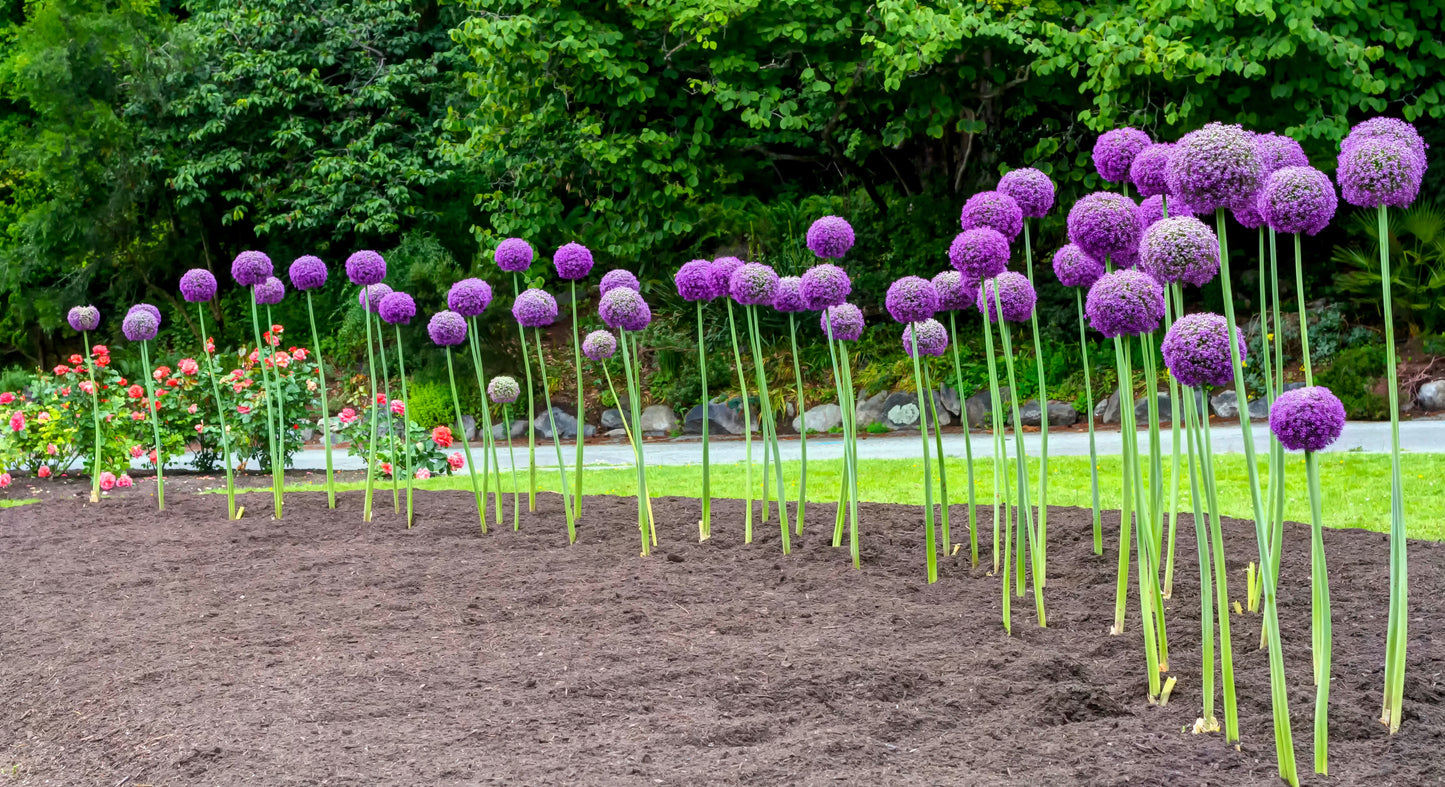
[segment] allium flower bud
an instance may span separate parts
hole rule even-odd
[[[603,361],[612,357],[616,351],[618,344],[616,336],[609,331],[603,330],[597,330],[590,332],[582,341],[582,353],[590,359],[596,361]]]
[[[914,337],[917,337],[918,354],[933,356],[942,356],[948,345],[948,334],[943,325],[933,318],[922,321],[905,325],[902,332],[902,343],[906,354],[910,357],[914,357]]]
[[[620,287],[609,291],[601,297],[598,307],[599,317],[612,329],[625,331],[641,331],[650,323],[652,315],[649,306],[637,290]]]
[[[520,387],[516,380],[509,376],[497,376],[490,381],[487,387],[488,394],[492,401],[499,404],[509,404],[515,402],[520,394]]]

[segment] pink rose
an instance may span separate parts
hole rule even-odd
[[[422,468],[416,471],[416,478],[420,480],[424,480],[429,479],[431,475],[430,471],[426,468]]]
[[[42,465],[37,472],[38,478],[49,478],[52,474],[51,468],[47,465]]]
[[[405,414],[405,405],[403,401],[399,400],[395,400],[391,402],[390,408],[393,414],[400,416]]]
[[[17,432],[24,431],[26,424],[26,420],[22,411],[16,411],[10,416],[9,425],[13,432]]]
[[[109,491],[115,487],[117,482],[116,476],[112,473],[107,471],[101,473],[100,478],[100,488],[104,491]]]
[[[463,455],[459,452],[455,452],[447,458],[447,462],[453,470],[460,470],[464,465],[464,460]]]
[[[133,479],[127,474],[121,474],[115,481],[115,486],[122,488],[131,488],[134,484]]]

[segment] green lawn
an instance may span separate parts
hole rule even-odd
[[[0,508],[15,507],[34,503],[38,502],[39,498],[31,498],[27,499],[10,499],[0,500]]]
[[[1321,456],[1321,480],[1327,526],[1360,528],[1386,532],[1389,520],[1389,455],[1338,452]],[[1445,541],[1445,520],[1434,513],[1445,508],[1445,486],[1439,481],[1445,468],[1445,455],[1421,454],[1403,456],[1406,487],[1406,515],[1412,537]],[[922,505],[921,460],[863,460],[860,472],[860,497],[865,501]],[[1069,456],[1050,459],[1050,505],[1091,506],[1088,458]],[[1221,505],[1226,516],[1253,518],[1243,456],[1221,455],[1216,465]],[[648,469],[651,496],[701,496],[700,466],[661,466]],[[1308,522],[1309,506],[1302,454],[1287,455],[1286,482],[1286,518],[1295,521]],[[587,494],[635,495],[635,471],[629,468],[588,470]],[[808,495],[809,501],[837,500],[841,460],[809,462]],[[715,497],[739,497],[745,481],[742,464],[712,466],[712,489]],[[1117,509],[1121,478],[1120,458],[1116,456],[1101,458],[1100,481],[1104,509]],[[966,502],[966,462],[950,457],[948,464],[951,503]],[[977,499],[981,503],[992,500],[993,473],[990,462],[977,465]],[[436,477],[418,485],[427,489],[471,489],[467,478]],[[561,489],[557,471],[538,468],[539,487],[553,492]],[[797,495],[799,462],[785,463],[788,494]],[[1180,510],[1190,511],[1187,470],[1181,474]],[[753,473],[754,494],[761,495],[761,465]],[[289,487],[302,491],[321,491],[324,486],[312,484]],[[1030,465],[1037,492],[1038,461],[1032,458]],[[1165,483],[1169,483],[1169,458],[1165,457]],[[504,473],[504,489],[511,490],[510,476]],[[1264,482],[1266,462],[1261,458],[1260,471]],[[351,482],[341,488],[356,489],[363,485]],[[525,469],[518,476],[525,483]]]

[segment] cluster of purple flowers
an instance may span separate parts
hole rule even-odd
[[[1312,386],[1284,392],[1274,402],[1269,417],[1271,430],[1286,449],[1313,452],[1323,450],[1335,442],[1342,432],[1346,418],[1344,407],[1338,398],[1326,387]]]
[[[258,251],[243,251],[234,258],[232,265],[232,277],[239,285],[247,287],[254,286],[264,283],[266,279],[273,274],[273,265],[268,255]]]
[[[1185,135],[1176,145],[1169,158],[1167,169],[1170,193],[1179,197],[1198,212],[1211,213],[1221,207],[1228,208],[1255,194],[1263,177],[1264,169],[1253,136],[1238,125],[1210,123],[1200,129]]]
[[[159,325],[159,319],[150,312],[145,310],[133,308],[125,316],[122,323],[122,331],[127,339],[134,342],[146,341],[155,338]]]
[[[848,303],[830,306],[820,316],[820,326],[824,333],[839,341],[856,341],[861,337],[865,322],[862,312],[856,305]]]
[[[948,345],[948,333],[944,326],[935,319],[929,319],[909,324],[904,327],[902,334],[902,342],[906,354],[911,357],[917,355],[942,356]],[[917,352],[915,352],[914,341],[917,337]]]
[[[640,282],[634,274],[624,269],[615,269],[604,274],[600,282],[600,292],[604,295],[615,289],[628,289],[640,292]]]
[[[376,283],[362,287],[358,293],[358,304],[371,313],[379,313],[380,303],[385,297],[393,292],[391,287],[382,283]]]
[[[354,253],[348,257],[345,263],[348,279],[357,286],[365,286],[381,283],[385,279],[387,267],[383,257],[377,251],[363,250]]]
[[[618,344],[616,336],[609,331],[603,330],[596,330],[589,333],[582,342],[582,352],[590,359],[596,361],[603,361],[610,358],[615,354]]]
[[[1279,169],[1269,175],[1258,197],[1257,206],[1266,223],[1277,232],[1316,234],[1328,225],[1337,210],[1337,199],[1333,185],[1325,174],[1309,166],[1292,166]]]
[[[809,249],[818,257],[828,259],[842,258],[854,245],[855,235],[850,223],[840,217],[829,215],[813,221],[806,234],[806,242]]]
[[[328,270],[325,264],[320,258],[310,255],[305,255],[294,260],[287,272],[293,286],[299,291],[305,291],[319,288],[328,281]]]
[[[1121,264],[1121,257],[1130,258],[1135,254],[1142,229],[1137,205],[1127,197],[1110,192],[1096,192],[1079,199],[1071,209],[1067,218],[1067,230],[1070,241],[1096,259],[1112,258],[1116,264]]]
[[[1125,182],[1130,179],[1131,167],[1136,157],[1153,143],[1147,133],[1131,127],[1125,127],[1106,132],[1099,137],[1092,152],[1092,159],[1097,171],[1104,180],[1111,182]]]
[[[440,346],[453,346],[458,345],[465,341],[467,330],[467,323],[464,317],[454,311],[444,310],[438,312],[431,317],[428,323],[428,333],[433,342]]]
[[[1053,268],[1058,279],[1065,287],[1091,287],[1105,272],[1104,264],[1091,256],[1078,246],[1071,243],[1060,248],[1053,257]]]
[[[268,306],[280,304],[285,294],[285,286],[278,277],[270,276],[263,283],[255,287],[254,294],[256,304]]]
[[[594,264],[592,254],[588,248],[575,242],[571,242],[560,247],[554,255],[554,265],[559,277],[565,280],[577,280],[585,278],[591,271]]]
[[[493,402],[500,404],[509,404],[515,402],[520,395],[520,387],[516,380],[509,376],[497,376],[490,381],[487,387],[488,395]]]
[[[938,294],[939,300],[938,311],[955,311],[967,308],[973,304],[973,291],[975,287],[966,284],[962,274],[954,270],[939,272],[933,278],[931,282]]]
[[[1336,175],[1343,197],[1348,203],[1362,207],[1408,207],[1416,199],[1427,164],[1424,142],[1410,124],[1387,118],[1378,118],[1357,126],[1342,143]]]
[[[1024,216],[1037,218],[1047,215],[1054,205],[1056,192],[1055,185],[1046,173],[1034,168],[1013,169],[1001,177],[997,187],[998,191],[1012,198],[1016,203]]]
[[[714,300],[720,294],[714,274],[712,263],[706,260],[696,259],[682,265],[673,278],[679,295],[685,300],[690,302]]]
[[[939,309],[939,295],[930,281],[916,276],[904,276],[891,284],[885,296],[885,305],[892,318],[898,323],[912,323],[930,319]]]
[[[1174,147],[1173,143],[1155,143],[1146,147],[1136,155],[1130,166],[1129,178],[1142,197],[1161,196],[1170,194],[1168,183],[1167,168],[1168,161]]]
[[[408,324],[415,315],[417,310],[415,301],[411,295],[398,291],[394,291],[383,298],[380,303],[378,313],[382,320],[389,324],[395,325]]]
[[[96,330],[100,321],[100,313],[98,308],[92,305],[72,307],[68,313],[67,318],[72,329],[78,332],[87,332]]]
[[[1011,196],[999,191],[984,191],[972,195],[965,203],[962,209],[960,222],[963,230],[986,228],[995,230],[1012,242],[1022,230],[1024,214],[1020,206]]]
[[[1006,271],[991,279],[982,282],[977,298],[977,305],[981,313],[987,316],[990,322],[997,322],[1000,318],[1007,322],[1023,322],[1029,320],[1032,315],[1037,299],[1036,293],[1028,278],[1022,274],[1010,271]]]
[[[788,314],[808,310],[802,294],[801,277],[790,276],[779,278],[775,295],[772,303],[774,310]]]
[[[807,309],[817,311],[844,303],[851,293],[851,279],[841,267],[831,264],[825,263],[813,266],[804,272],[800,281],[801,294]]]
[[[494,253],[494,261],[502,270],[515,273],[527,270],[530,266],[534,258],[534,252],[529,243],[519,238],[507,238],[500,243]]]
[[[1149,333],[1157,329],[1164,316],[1164,295],[1162,287],[1151,275],[1135,270],[1124,270],[1104,274],[1090,288],[1086,300],[1086,312],[1090,325],[1096,330],[1108,337]]]
[[[1180,317],[1167,331],[1161,345],[1163,359],[1171,374],[1184,386],[1194,388],[1230,385],[1233,381],[1233,370],[1229,345],[1227,320],[1222,316],[1212,313],[1196,313]],[[1237,328],[1235,334],[1241,362],[1247,357],[1247,347],[1242,333]]]
[[[957,235],[951,245],[948,253],[951,265],[968,281],[975,282],[994,277],[1006,269],[1009,258],[1009,241],[1003,234],[991,228],[968,229]]]
[[[1155,223],[1145,232],[1140,244],[1139,267],[1165,284],[1182,282],[1201,287],[1216,277],[1220,267],[1218,240],[1213,230],[1197,218],[1189,216],[1167,218]]]
[[[618,288],[605,293],[599,302],[598,313],[603,322],[611,328],[626,331],[641,331],[650,323],[652,317],[649,305],[637,291],[625,288]]]
[[[185,301],[194,303],[207,302],[213,299],[217,290],[217,281],[214,275],[205,269],[198,268],[189,270],[180,278],[179,287]]]
[[[449,309],[464,317],[472,317],[482,314],[490,304],[493,298],[493,291],[488,283],[478,278],[467,278],[454,283],[448,293],[447,301]]]
[[[549,326],[555,321],[558,315],[558,305],[553,296],[541,289],[532,288],[523,292],[515,299],[512,310],[513,316],[523,328],[537,328]]]
[[[729,282],[729,292],[733,300],[744,306],[771,305],[777,292],[779,277],[772,267],[765,264],[749,262],[739,267],[732,273]]]

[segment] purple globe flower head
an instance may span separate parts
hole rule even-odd
[[[1264,226],[1265,222],[1264,217],[1257,207],[1258,191],[1229,206],[1230,213],[1240,225],[1248,229],[1257,229]]]
[[[1288,136],[1268,132],[1254,134],[1253,138],[1265,175],[1285,167],[1308,166],[1309,161],[1299,142]]]
[[[1091,326],[1107,337],[1148,333],[1157,329],[1164,316],[1164,296],[1162,287],[1151,275],[1135,270],[1121,270],[1101,276],[1090,289],[1086,299],[1086,313]]]
[[[1327,387],[1311,386],[1284,392],[1277,397],[1270,411],[1270,428],[1285,449],[1312,452],[1324,450],[1337,440],[1345,426],[1346,414],[1342,403]]]
[[[806,234],[807,247],[819,258],[832,259],[842,258],[855,243],[855,233],[849,222],[840,217],[830,215],[818,219],[812,223]]]
[[[997,322],[999,317],[1008,322],[1021,322],[1029,320],[1033,313],[1037,298],[1036,292],[1026,276],[1017,272],[1005,271],[994,278],[982,282],[975,302],[981,313],[985,314],[991,322]],[[985,298],[989,304],[985,307]]]
[[[1342,142],[1342,151],[1370,139],[1387,139],[1397,141],[1406,145],[1417,160],[1422,173],[1428,169],[1427,146],[1414,126],[1406,121],[1387,117],[1377,117],[1362,122],[1354,127]]]
[[[1140,151],[1131,163],[1129,171],[1129,179],[1136,187],[1141,197],[1149,197],[1170,194],[1167,176],[1167,164],[1174,148],[1174,143],[1154,143]]]
[[[1166,218],[1154,224],[1145,232],[1140,245],[1140,268],[1164,284],[1182,282],[1201,287],[1214,279],[1220,268],[1218,240],[1213,230],[1203,222],[1191,216]]]
[[[278,277],[271,276],[262,284],[254,287],[254,297],[257,305],[269,306],[281,303],[285,294],[285,286]]]
[[[1061,284],[1070,287],[1090,287],[1106,272],[1103,263],[1090,256],[1075,244],[1067,244],[1054,253],[1053,268]]]
[[[944,326],[935,319],[929,319],[921,322],[911,323],[903,327],[902,342],[906,354],[911,358],[916,354],[934,356],[942,356],[948,345],[948,334]],[[917,354],[914,350],[914,336],[917,336]]]
[[[493,300],[493,290],[487,282],[478,278],[467,278],[454,283],[450,289],[447,298],[448,308],[465,318],[477,316],[483,313]]]
[[[742,305],[771,305],[776,295],[779,277],[772,267],[761,263],[747,263],[734,271],[729,281],[729,292],[734,301]]]
[[[386,264],[384,258],[379,253],[369,250],[360,250],[349,256],[345,263],[348,279],[354,284],[362,287],[380,283],[386,278]]]
[[[617,337],[609,331],[603,330],[597,330],[590,332],[582,341],[582,351],[585,356],[594,361],[605,361],[614,355],[618,345]]]
[[[1110,192],[1096,192],[1079,199],[1068,213],[1067,230],[1070,241],[1097,259],[1113,258],[1117,264],[1119,254],[1128,254],[1136,249],[1142,230],[1137,205],[1129,198]]]
[[[1346,202],[1361,207],[1408,207],[1417,197],[1424,171],[1421,161],[1406,143],[1386,137],[1374,137],[1355,143],[1340,152],[1336,177]]]
[[[840,341],[856,341],[861,337],[865,322],[862,312],[856,305],[844,303],[827,307],[820,316],[820,325],[825,335],[829,335],[830,331],[833,339]]]
[[[1106,132],[1098,138],[1092,152],[1093,162],[1102,179],[1111,182],[1124,182],[1128,180],[1132,163],[1138,155],[1153,143],[1147,133],[1131,127],[1125,127]]]
[[[311,255],[305,255],[295,259],[289,268],[288,274],[294,288],[301,292],[319,288],[328,281],[328,270],[324,262],[318,257]]]
[[[679,294],[684,300],[691,302],[712,300],[720,294],[717,287],[717,282],[713,274],[712,263],[706,260],[696,259],[682,265],[673,278]]]
[[[1257,208],[1271,228],[1280,233],[1306,233],[1313,236],[1327,226],[1337,210],[1337,198],[1333,185],[1326,174],[1306,166],[1282,168],[1270,174],[1257,198]]]
[[[541,289],[531,288],[518,295],[512,308],[513,316],[523,328],[537,328],[549,326],[555,321],[558,315],[558,304],[553,296]]]
[[[998,191],[1012,198],[1018,205],[1025,217],[1044,217],[1053,207],[1055,200],[1055,183],[1043,172],[1034,168],[1022,168],[1012,170],[1001,177],[997,187]]]
[[[994,229],[1003,235],[1010,242],[1016,239],[1022,229],[1024,215],[1020,205],[1011,196],[999,191],[984,191],[975,194],[966,201],[962,209],[960,221],[963,230],[986,228]]]
[[[713,274],[719,297],[728,297],[730,292],[730,282],[732,274],[745,263],[741,259],[731,256],[718,257],[712,261]]]
[[[358,293],[358,304],[370,313],[379,313],[380,305],[386,296],[393,292],[392,288],[386,284],[378,283],[363,287]]]
[[[154,338],[158,332],[159,322],[150,312],[132,308],[123,319],[122,327],[123,333],[129,341],[146,341]]]
[[[1252,135],[1239,126],[1215,122],[1186,135],[1177,143],[1167,166],[1170,193],[1178,196],[1198,212],[1211,213],[1221,207],[1228,207],[1256,193],[1264,175],[1264,168]]]
[[[554,255],[553,262],[559,277],[565,280],[576,280],[586,278],[593,267],[593,256],[588,248],[575,242],[571,242],[560,247]]]
[[[634,274],[624,269],[614,269],[603,275],[600,284],[600,292],[604,295],[614,289],[623,288],[640,292],[640,282]]]
[[[162,323],[162,316],[160,310],[154,305],[147,303],[138,303],[129,308],[128,312],[135,312],[139,311],[147,313],[152,316],[158,326]]]
[[[72,329],[78,332],[89,332],[97,329],[100,321],[100,311],[92,305],[72,307],[69,311],[67,318]]]
[[[625,288],[618,288],[609,291],[601,297],[598,307],[598,313],[603,322],[611,328],[624,331],[641,331],[650,323],[652,316],[649,305],[637,291]]]
[[[931,281],[939,297],[938,311],[955,311],[968,308],[973,304],[976,286],[966,280],[962,274],[954,270],[948,270],[936,274]]]
[[[500,243],[494,253],[494,261],[502,270],[516,273],[528,270],[534,258],[534,251],[528,242],[519,238],[507,238]]]
[[[382,298],[378,312],[382,320],[392,325],[408,324],[416,314],[416,303],[411,295],[399,291],[395,291]]]
[[[269,257],[264,253],[257,251],[243,251],[234,258],[231,269],[233,278],[239,285],[246,287],[254,286],[262,283],[273,274],[273,266]]]
[[[1009,241],[999,231],[989,228],[976,228],[959,233],[950,245],[949,254],[950,263],[968,281],[975,282],[994,277],[1006,269],[1009,258]]]
[[[800,288],[806,309],[820,311],[826,308],[843,304],[851,293],[851,279],[841,267],[828,263],[812,266],[801,275]]]
[[[509,376],[497,376],[490,381],[487,387],[488,395],[494,403],[503,404],[509,404],[515,402],[520,395],[520,387],[516,380]]]
[[[807,310],[801,291],[801,277],[790,276],[779,278],[776,293],[773,300],[773,306],[776,311],[787,313],[799,312]]]
[[[444,310],[436,313],[430,318],[427,328],[429,336],[436,345],[448,347],[458,345],[465,341],[468,327],[466,319],[461,315],[453,311]]]
[[[905,276],[892,283],[886,293],[885,302],[887,309],[894,320],[901,323],[920,322],[931,318],[938,311],[940,298],[937,291],[929,280],[914,276]]]
[[[1234,377],[1229,345],[1227,320],[1222,316],[1212,313],[1198,313],[1182,316],[1167,330],[1161,345],[1162,356],[1169,371],[1181,385],[1191,388],[1221,387],[1232,384]],[[1239,355],[1242,362],[1247,358],[1247,348],[1243,334],[1236,328],[1235,334]]]
[[[1165,211],[1167,207],[1168,217],[1196,215],[1192,209],[1176,197],[1161,195],[1153,195],[1140,202],[1137,213],[1139,217],[1141,228],[1145,231],[1155,223],[1165,218]]]
[[[217,279],[208,269],[196,268],[187,271],[180,279],[179,288],[185,300],[192,303],[208,302],[214,298],[217,290]]]

